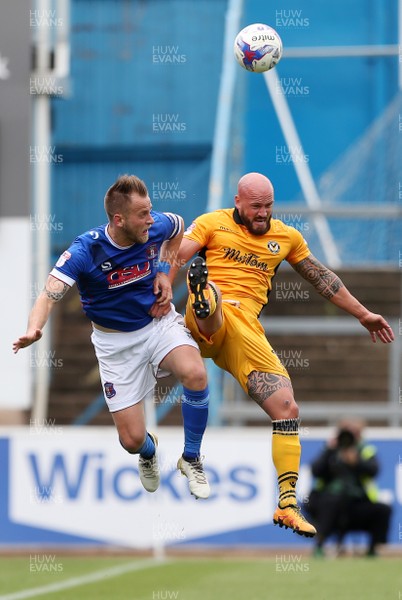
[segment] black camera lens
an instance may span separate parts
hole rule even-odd
[[[338,448],[343,449],[352,447],[355,443],[355,437],[353,433],[351,431],[347,430],[342,430],[338,433],[337,440]]]

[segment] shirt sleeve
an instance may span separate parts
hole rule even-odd
[[[192,223],[187,229],[184,233],[185,238],[199,243],[202,247],[207,246],[214,228],[213,229],[214,221],[216,225],[216,216],[214,217],[210,216],[214,213],[206,213],[195,219]]]
[[[68,249],[61,254],[50,274],[70,286],[73,286],[85,269],[87,261],[87,254],[82,244],[78,238]]]
[[[167,239],[172,239],[178,235],[181,231],[182,225],[182,221],[180,217],[176,214],[168,212],[161,213],[161,217],[166,217],[162,220],[167,227]]]
[[[289,263],[293,265],[308,257],[311,253],[306,241],[303,237],[301,233],[292,227],[288,227],[292,243],[291,249],[286,258]]]

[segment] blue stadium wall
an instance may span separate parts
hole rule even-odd
[[[355,203],[369,206],[387,203],[400,207],[402,172],[401,154],[402,150],[401,128],[398,122],[402,109],[402,94],[398,90],[398,55],[318,58],[295,58],[286,56],[287,50],[297,47],[398,45],[398,0],[342,0],[335,3],[318,0],[298,0],[298,3],[270,3],[245,1],[243,23],[265,22],[275,27],[284,42],[284,57],[275,70],[282,85],[303,149],[296,148],[296,159],[307,163],[324,204],[326,200],[321,184],[330,179],[343,190],[332,200],[338,208]],[[303,200],[294,165],[289,159],[289,148],[280,127],[263,77],[240,70],[239,85],[244,85],[244,171],[261,171],[271,178],[275,186],[277,212],[287,202],[295,204]],[[348,266],[381,264],[391,268],[398,268],[402,219],[375,218],[370,221],[356,216],[348,219],[338,217],[327,219],[343,264]],[[397,104],[388,129],[377,136],[364,164],[357,166],[345,160],[343,169],[331,170],[395,99]],[[321,259],[326,258],[311,219],[304,218],[300,224],[312,251]]]
[[[205,0],[201,2],[182,0],[123,1],[119,0],[71,0],[71,89],[68,98],[53,100],[53,144],[63,161],[52,169],[52,200],[57,222],[63,225],[54,233],[52,247],[53,258],[79,233],[105,221],[103,202],[105,190],[123,173],[134,173],[146,180],[155,210],[180,212],[187,223],[206,207],[211,150],[220,73],[226,0]]]
[[[181,213],[187,224],[206,208],[211,157],[222,57],[227,0],[71,0],[71,87],[69,97],[52,100],[52,143],[63,162],[52,169],[52,211],[62,228],[53,232],[52,247],[53,259],[79,233],[104,221],[103,198],[105,190],[122,172],[136,173],[147,182],[155,209]],[[282,82],[295,88],[287,97],[314,179],[319,178],[330,166],[366,129],[397,93],[398,57],[286,59],[286,55],[276,70]],[[240,28],[252,22],[270,22],[282,36],[285,47],[378,44],[397,44],[397,0],[340,0],[336,3],[324,3],[319,0],[299,0],[289,6],[258,0],[244,0]],[[231,206],[238,172],[260,171],[268,175],[275,184],[277,204],[300,199],[300,188],[293,165],[277,159],[286,145],[262,77],[238,68],[223,206]],[[396,253],[398,230],[392,231],[388,222],[378,234],[377,240],[393,237],[396,243],[378,243],[373,256],[365,248],[362,259],[390,261]],[[320,249],[312,237],[310,243],[320,256]],[[333,231],[342,233],[343,220]]]
[[[397,0],[362,0],[330,2],[319,0],[299,0],[295,3],[245,2],[244,23],[267,22],[276,28],[282,39],[285,50],[285,59],[278,64],[276,70],[284,88],[288,90],[286,97],[314,178],[318,178],[366,129],[394,97],[398,88],[398,57],[286,58],[286,49],[296,47],[379,45],[398,43],[397,20]],[[247,81],[247,93],[245,105],[245,169],[261,171],[271,176],[276,185],[278,199],[293,200],[299,193],[299,185],[292,165],[277,161],[276,148],[281,149],[285,142],[263,79],[257,75],[250,77],[245,71],[242,75]]]

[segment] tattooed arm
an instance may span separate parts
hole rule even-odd
[[[371,312],[358,301],[346,288],[339,277],[310,254],[307,258],[291,266],[305,279],[313,285],[319,294],[337,306],[358,319],[363,326],[367,328],[370,333],[373,342],[376,342],[376,336],[384,343],[393,341],[394,335],[391,328],[385,319],[380,315]]]
[[[346,289],[338,276],[321,263],[311,254],[307,258],[295,264],[291,265],[294,269],[294,270],[315,287],[318,293],[328,300],[332,300],[334,296],[342,288]]]
[[[38,297],[33,307],[29,316],[28,325],[26,333],[13,343],[13,350],[15,354],[20,349],[26,347],[39,340],[42,336],[42,330],[48,319],[52,309],[56,302],[62,299],[67,291],[71,287],[51,275],[49,275],[44,289]]]

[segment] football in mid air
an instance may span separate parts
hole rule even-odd
[[[234,51],[237,62],[246,70],[259,73],[267,71],[273,68],[279,61],[282,55],[282,41],[276,30],[269,26],[261,23],[256,23],[243,28],[236,36],[234,44]]]

